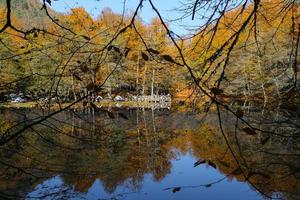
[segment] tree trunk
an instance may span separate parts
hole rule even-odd
[[[142,91],[142,95],[146,94],[145,93],[145,88],[146,78],[147,66],[146,64],[143,76],[143,80]]]
[[[155,69],[153,69],[152,77],[151,90],[151,96],[153,99],[154,92],[154,88],[155,74]]]
[[[140,54],[138,54],[137,64],[136,69],[136,92],[140,91],[139,90],[139,70],[140,58]]]
[[[72,76],[72,87],[73,97],[75,101],[77,101],[77,97],[75,92],[74,81],[74,76]]]

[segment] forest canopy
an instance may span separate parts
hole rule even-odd
[[[299,20],[298,5],[296,1],[221,1],[209,3],[202,1],[188,2],[178,12],[187,13],[182,17],[203,18],[202,23],[188,35],[184,36],[174,35],[160,13],[149,23],[145,23],[139,13],[140,7],[149,2],[155,11],[155,6],[152,2],[142,1],[137,6],[135,12],[119,14],[114,12],[109,8],[104,9],[95,19],[82,7],[72,8],[69,13],[64,14],[56,12],[51,8],[51,1],[40,2],[36,0],[10,1],[11,11],[8,22],[6,1],[2,0],[0,9],[1,17],[0,23],[1,31],[1,85],[0,90],[2,98],[5,94],[22,92],[32,96],[60,96],[67,100],[76,99],[80,94],[93,89],[99,85],[103,88],[102,93],[115,93],[123,87],[131,94],[169,93],[173,95],[190,94],[191,90],[202,93],[214,93],[211,89],[216,88],[228,95],[253,97],[258,95],[266,99],[268,95],[279,99],[283,93],[298,86],[298,60]],[[207,8],[206,14],[197,13],[197,9]]]

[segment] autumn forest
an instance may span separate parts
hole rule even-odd
[[[2,99],[4,94],[21,92],[35,96],[59,95],[73,100],[86,90],[91,90],[94,86],[103,84],[106,90],[119,90],[123,87],[133,94],[150,94],[152,82],[154,80],[154,92],[161,93],[169,93],[175,96],[181,92],[187,93],[191,90],[198,90],[194,82],[199,82],[204,89],[219,86],[228,95],[251,97],[255,96],[279,98],[296,85],[299,78],[297,64],[297,53],[294,47],[298,37],[298,10],[297,5],[287,5],[279,1],[262,1],[254,17],[252,4],[243,5],[226,12],[220,18],[186,38],[174,35],[165,28],[168,24],[162,24],[158,16],[153,18],[150,24],[145,24],[140,16],[136,13],[117,14],[107,7],[95,19],[82,7],[71,9],[70,13],[65,14],[55,13],[50,7],[48,12],[53,15],[51,20],[40,8],[42,2],[30,0],[12,2],[12,7],[11,23],[17,29],[7,28],[1,32],[1,65],[6,67],[1,69],[1,89]],[[3,0],[1,10],[1,26],[5,25],[5,3]],[[194,81],[190,78],[189,69],[193,74]],[[108,81],[104,80],[114,70]],[[185,69],[183,65],[188,65],[189,70]],[[168,34],[173,36],[171,40]],[[177,50],[173,42],[177,44]]]
[[[148,0],[127,0],[110,2],[106,0],[67,1],[59,0],[0,0],[0,199],[141,199],[280,199],[295,200],[300,198],[300,73],[298,49],[300,45],[300,2],[296,0],[198,0],[168,1]],[[60,10],[65,5],[65,11]]]

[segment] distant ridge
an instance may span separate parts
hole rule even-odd
[[[38,27],[42,27],[45,26],[46,22],[49,22],[49,19],[44,10],[41,9],[43,5],[41,1],[39,0],[11,0],[12,12],[13,16],[22,21],[22,22],[25,26],[24,28]],[[6,5],[6,0],[0,0],[0,7],[5,7]],[[58,15],[58,13],[57,13],[50,8],[49,9],[49,13],[51,13],[51,15]]]

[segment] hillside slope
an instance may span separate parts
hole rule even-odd
[[[41,27],[45,26],[46,23],[49,22],[49,18],[47,16],[45,12],[45,10],[41,9],[42,7],[42,2],[39,0],[12,0],[11,3],[13,16],[17,18],[17,20],[20,20],[25,27],[23,28],[29,28],[35,26]],[[6,0],[0,0],[0,7],[6,7]],[[49,13],[52,15],[58,15],[56,12],[49,8]]]

